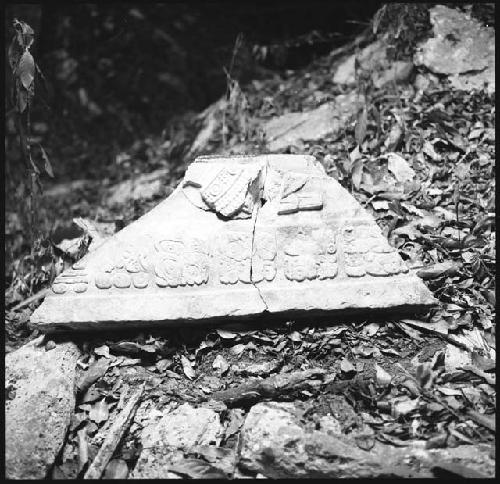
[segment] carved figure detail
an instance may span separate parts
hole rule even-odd
[[[207,206],[224,216],[229,217],[233,217],[243,210],[245,219],[252,212],[254,200],[253,199],[252,188],[260,170],[250,166],[251,167],[225,167],[221,168],[212,180],[200,190],[201,197]],[[254,190],[258,192],[260,188],[255,185]]]
[[[318,274],[319,261],[318,257],[320,250],[319,244],[309,235],[299,229],[299,231],[296,236],[284,249],[285,258],[284,263],[284,273],[286,278],[290,280],[301,281],[307,279],[311,280],[316,278]]]
[[[345,261],[345,267],[344,265],[345,273],[350,277],[361,277],[366,275],[365,264],[364,257],[363,259],[363,254],[353,253],[344,253]]]
[[[252,278],[253,282],[260,282],[264,280],[271,281],[276,277],[277,270],[275,259],[277,254],[276,241],[274,234],[272,235],[263,233],[254,239],[254,247],[252,265]]]
[[[318,274],[318,263],[313,255],[307,254],[309,255],[296,255],[285,258],[284,269],[285,277],[290,280],[301,281],[307,279],[311,280],[316,278]]]
[[[406,266],[400,259],[395,249],[391,247],[381,234],[377,226],[367,224],[355,226],[349,225],[343,228],[342,232],[343,244],[343,249],[345,260],[345,271],[348,276],[353,277],[360,277],[366,274],[376,277],[384,277],[397,274],[401,272],[409,272]]]
[[[221,284],[235,284],[239,281],[245,283],[250,283],[251,265],[251,241],[249,235],[235,232],[228,232],[221,241],[219,247],[219,276]]]
[[[155,281],[159,287],[175,287],[189,285],[200,285],[208,282],[209,276],[209,264],[208,249],[204,240],[193,238],[186,243],[181,239],[167,239],[159,241],[156,245],[158,253],[154,263]]]

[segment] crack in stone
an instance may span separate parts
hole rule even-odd
[[[269,310],[269,308],[260,290],[260,289],[254,281],[253,278],[254,249],[255,235],[258,217],[259,211],[261,207],[261,202],[267,175],[267,170],[268,166],[267,163],[264,166],[264,172],[263,181],[260,188],[258,198],[257,208],[253,225],[252,237],[251,246],[251,256],[250,275],[250,279],[251,283],[257,291],[259,296],[265,307],[264,312]]]

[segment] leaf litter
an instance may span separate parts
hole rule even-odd
[[[379,87],[370,107],[363,108],[341,138],[320,140],[284,150],[313,154],[338,181],[374,216],[387,238],[439,299],[440,305],[422,320],[338,322],[331,326],[294,322],[274,328],[190,330],[188,335],[179,330],[160,331],[119,338],[96,338],[83,347],[85,356],[79,363],[78,403],[73,415],[64,448],[53,474],[73,479],[93,461],[104,440],[103,433],[117,419],[130,389],[146,382],[144,399],[159,416],[185,402],[201,406],[217,400],[226,432],[218,447],[194,450],[172,471],[183,477],[231,477],[233,470],[222,462],[237,445],[239,432],[251,402],[264,399],[296,401],[305,406],[307,418],[316,424],[326,415],[339,415],[343,433],[354,435],[359,447],[369,451],[376,441],[399,447],[423,440],[426,449],[455,447],[461,444],[493,444],[495,436],[496,384],[495,305],[495,131],[494,98],[481,92],[456,91],[445,84],[421,92],[409,84]],[[306,76],[300,70],[266,81],[254,81],[244,87],[250,121],[311,108],[310,81],[326,90],[339,89],[330,83],[331,63],[328,57],[313,64]],[[66,205],[86,216],[68,236],[52,244],[65,261],[80,257],[92,239],[99,243],[108,236],[92,220],[116,220],[116,211],[98,206],[99,192],[94,188]],[[143,422],[137,414],[103,473],[106,478],[125,477],[138,460]],[[229,151],[220,137],[209,135],[220,129],[218,117],[213,115],[203,141],[209,153]],[[130,222],[151,209],[151,204],[143,202],[133,210],[122,206],[123,220]],[[237,123],[228,110],[226,139],[238,138]],[[59,210],[60,220],[72,220],[71,211],[61,213],[60,203],[51,207],[47,199],[45,210]],[[21,317],[22,311],[6,311],[7,326]],[[12,308],[18,301],[13,284],[5,303]],[[380,118],[380,132],[372,121],[370,108],[376,108]],[[168,183],[174,186],[183,173],[174,169]],[[45,275],[40,285],[50,282]]]

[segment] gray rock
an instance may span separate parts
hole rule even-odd
[[[403,83],[407,82],[410,78],[413,71],[414,66],[412,62],[404,61],[395,61],[386,69],[382,71],[377,73],[374,77],[374,87],[380,88],[387,84],[392,82],[399,83]]]
[[[376,41],[360,50],[358,53],[348,56],[338,66],[333,77],[333,82],[342,85],[353,85],[356,83],[355,66],[356,57],[358,62],[361,76],[369,76],[373,81],[375,87],[380,88],[387,84],[392,82],[403,83],[408,81],[413,71],[413,63],[408,61],[400,61],[390,62],[387,57],[387,49],[382,41]]]
[[[192,322],[234,318],[244,319],[261,313],[292,313],[303,317],[311,312],[360,312],[372,309],[381,309],[393,312],[424,309],[434,304],[435,300],[419,278],[410,272],[397,252],[384,237],[372,216],[334,179],[327,176],[322,166],[312,156],[292,155],[261,155],[236,157],[200,157],[188,167],[184,179],[169,198],[138,220],[114,235],[56,278],[50,292],[31,318],[32,324],[47,332],[63,329],[105,329],[186,324]]]
[[[118,206],[138,200],[148,200],[162,193],[165,185],[162,179],[168,174],[169,170],[165,169],[160,169],[149,173],[140,175],[129,180],[126,180],[108,189],[108,193],[106,203],[112,206]]]
[[[314,141],[329,135],[334,135],[347,125],[356,114],[362,100],[358,98],[356,92],[352,92],[347,94],[337,96],[333,102],[324,104],[313,110],[307,112],[293,113],[288,113],[270,120],[264,124],[264,130],[269,149],[272,151],[278,151],[302,141]]]
[[[370,477],[381,467],[368,453],[361,450],[351,443],[344,441],[342,435],[334,435],[330,428],[309,432],[301,425],[293,403],[265,402],[253,406],[246,418],[242,431],[242,444],[239,463],[243,468],[255,472],[259,472],[270,478],[353,477]]]
[[[458,89],[469,90],[486,88],[489,93],[495,92],[495,32],[493,28],[484,26],[478,21],[467,14],[439,4],[430,10],[430,19],[433,26],[434,37],[422,43],[415,55],[415,64],[424,66],[435,74],[443,74],[448,75],[452,86]]]
[[[320,430],[312,430],[301,423],[301,416],[293,403],[265,402],[253,406],[247,416],[242,429],[239,465],[243,470],[259,473],[269,478],[348,478],[371,477],[433,477],[432,469],[436,466],[451,467],[457,464],[490,477],[494,476],[495,466],[493,445],[470,445],[447,449],[425,449],[425,442],[420,441],[410,442],[407,447],[397,448],[377,442],[370,452],[362,450],[355,444],[355,436],[341,434],[338,421],[330,417],[320,418]]]
[[[356,83],[355,74],[355,59],[357,58],[359,66],[362,71],[373,73],[387,67],[387,62],[386,47],[382,41],[376,41],[365,47],[355,54],[350,55],[343,60],[338,66],[333,77],[333,82],[339,84],[348,85],[352,85]]]
[[[36,346],[41,343],[42,338],[38,338],[6,356],[5,365],[6,402],[5,406],[6,478],[11,479],[44,479],[48,470],[62,447],[75,405],[75,391],[76,363],[81,351],[72,342],[60,343],[48,352],[43,346]]]
[[[141,437],[143,449],[130,478],[152,479],[157,478],[177,478],[176,474],[169,472],[171,465],[182,463],[184,451],[188,451],[199,445],[215,445],[222,430],[222,428],[218,414],[213,410],[206,408],[195,408],[186,403],[162,417],[160,421],[144,428]]]

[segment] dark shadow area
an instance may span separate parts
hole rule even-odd
[[[226,71],[241,84],[307,66],[310,62],[350,40],[368,26],[369,21],[381,3],[333,2],[315,0],[311,2],[206,2],[126,4],[57,3],[8,5],[5,12],[5,42],[8,47],[13,33],[12,22],[15,17],[29,24],[34,31],[35,38],[31,52],[44,77],[37,76],[35,96],[31,114],[35,137],[42,139],[58,178],[97,177],[104,165],[112,163],[118,153],[142,137],[159,134],[172,128],[172,120],[190,111],[200,111],[225,94],[227,83]],[[8,158],[20,158],[13,146]],[[6,68],[7,88],[10,76],[8,62]]]

